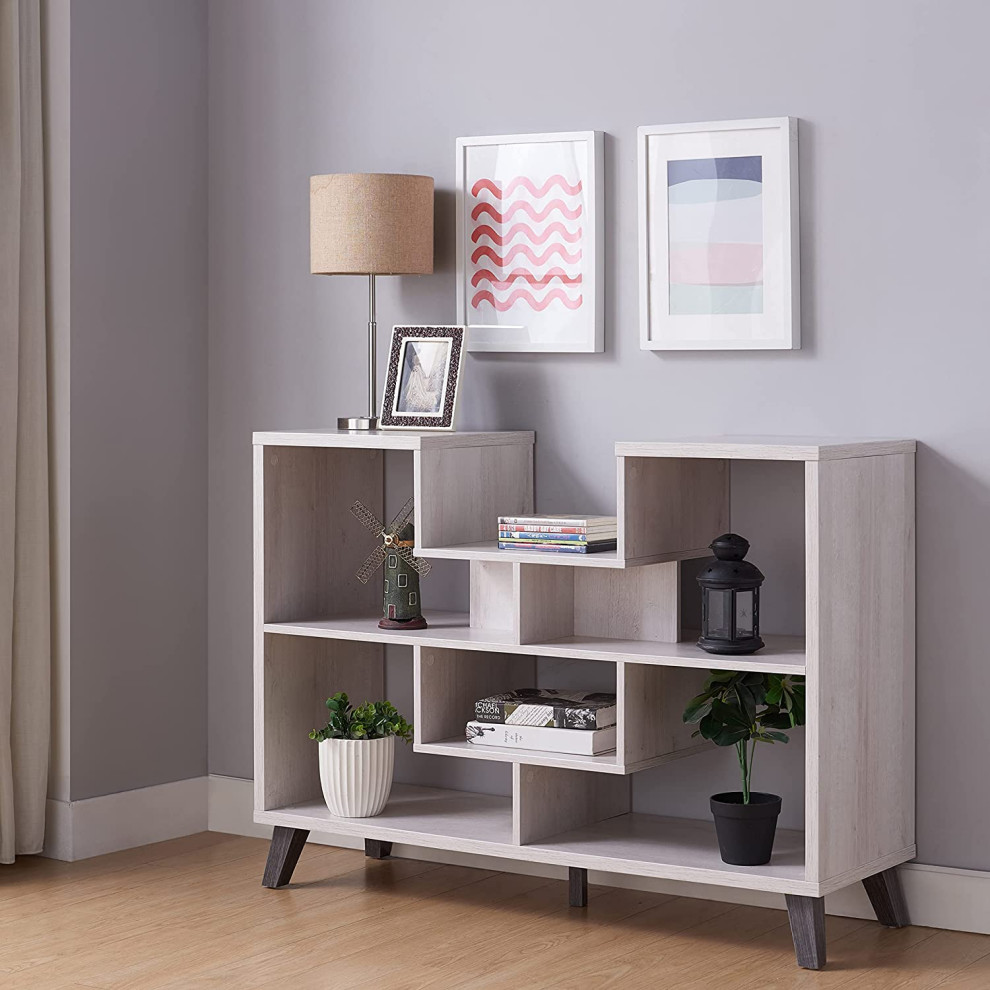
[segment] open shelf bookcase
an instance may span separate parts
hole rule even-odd
[[[587,869],[785,893],[800,965],[824,966],[824,894],[863,880],[882,923],[906,922],[894,866],[914,858],[914,441],[795,438],[728,438],[616,444],[618,549],[589,556],[498,551],[497,516],[533,512],[533,433],[407,433],[298,431],[259,433],[254,436],[255,756],[255,822],[276,826],[264,884],[284,885],[311,830],[364,837],[369,855],[387,855],[392,841],[569,867],[572,904],[585,902]],[[728,866],[720,860],[712,821],[667,818],[631,812],[631,774],[699,751],[679,713],[712,667],[807,675],[805,830],[778,830],[771,863],[755,867]],[[730,527],[731,460],[804,461],[806,636],[765,636],[767,648],[749,657],[715,657],[697,648],[680,588],[683,562],[710,555],[707,544]],[[317,749],[306,733],[325,719],[324,698],[339,689],[360,700],[383,696],[385,644],[412,646],[415,752],[512,764],[512,797],[396,784],[384,814],[368,820],[332,817],[321,797]],[[614,665],[619,737],[615,753],[591,757],[467,745],[463,730],[478,697],[534,683],[537,657],[581,658]],[[390,449],[411,453],[417,556],[470,561],[470,612],[426,612],[429,629],[405,632],[379,629],[381,581],[360,585],[353,576],[373,545],[347,510],[357,498],[383,517],[385,454]]]

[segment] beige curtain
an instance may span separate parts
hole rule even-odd
[[[50,605],[47,399],[40,0],[0,0],[0,864],[13,862],[15,854],[40,852],[43,844],[50,726]]]

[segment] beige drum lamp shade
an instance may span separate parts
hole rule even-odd
[[[418,175],[368,173],[315,175],[310,178],[311,267],[312,274],[348,274],[373,275],[431,274],[433,270],[433,239],[434,181],[432,177]]]

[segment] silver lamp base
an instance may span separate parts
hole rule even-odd
[[[337,425],[338,429],[345,430],[359,430],[363,431],[374,430],[378,429],[378,419],[375,417],[359,416],[361,417],[342,417],[338,418]]]

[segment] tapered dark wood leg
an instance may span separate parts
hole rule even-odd
[[[898,928],[906,926],[910,923],[897,869],[892,868],[866,878],[862,881],[879,922],[886,927]]]
[[[392,842],[388,841],[371,839],[365,839],[365,856],[378,860],[390,857],[392,849]]]
[[[289,883],[293,872],[309,834],[308,830],[296,829],[288,827],[275,826],[263,877],[263,887],[278,888]]]
[[[815,970],[824,968],[826,961],[826,944],[824,898],[786,894],[786,901],[790,925],[797,963],[800,967]]]
[[[582,868],[569,867],[569,905],[572,907],[586,907],[588,902],[588,893],[587,870]]]

